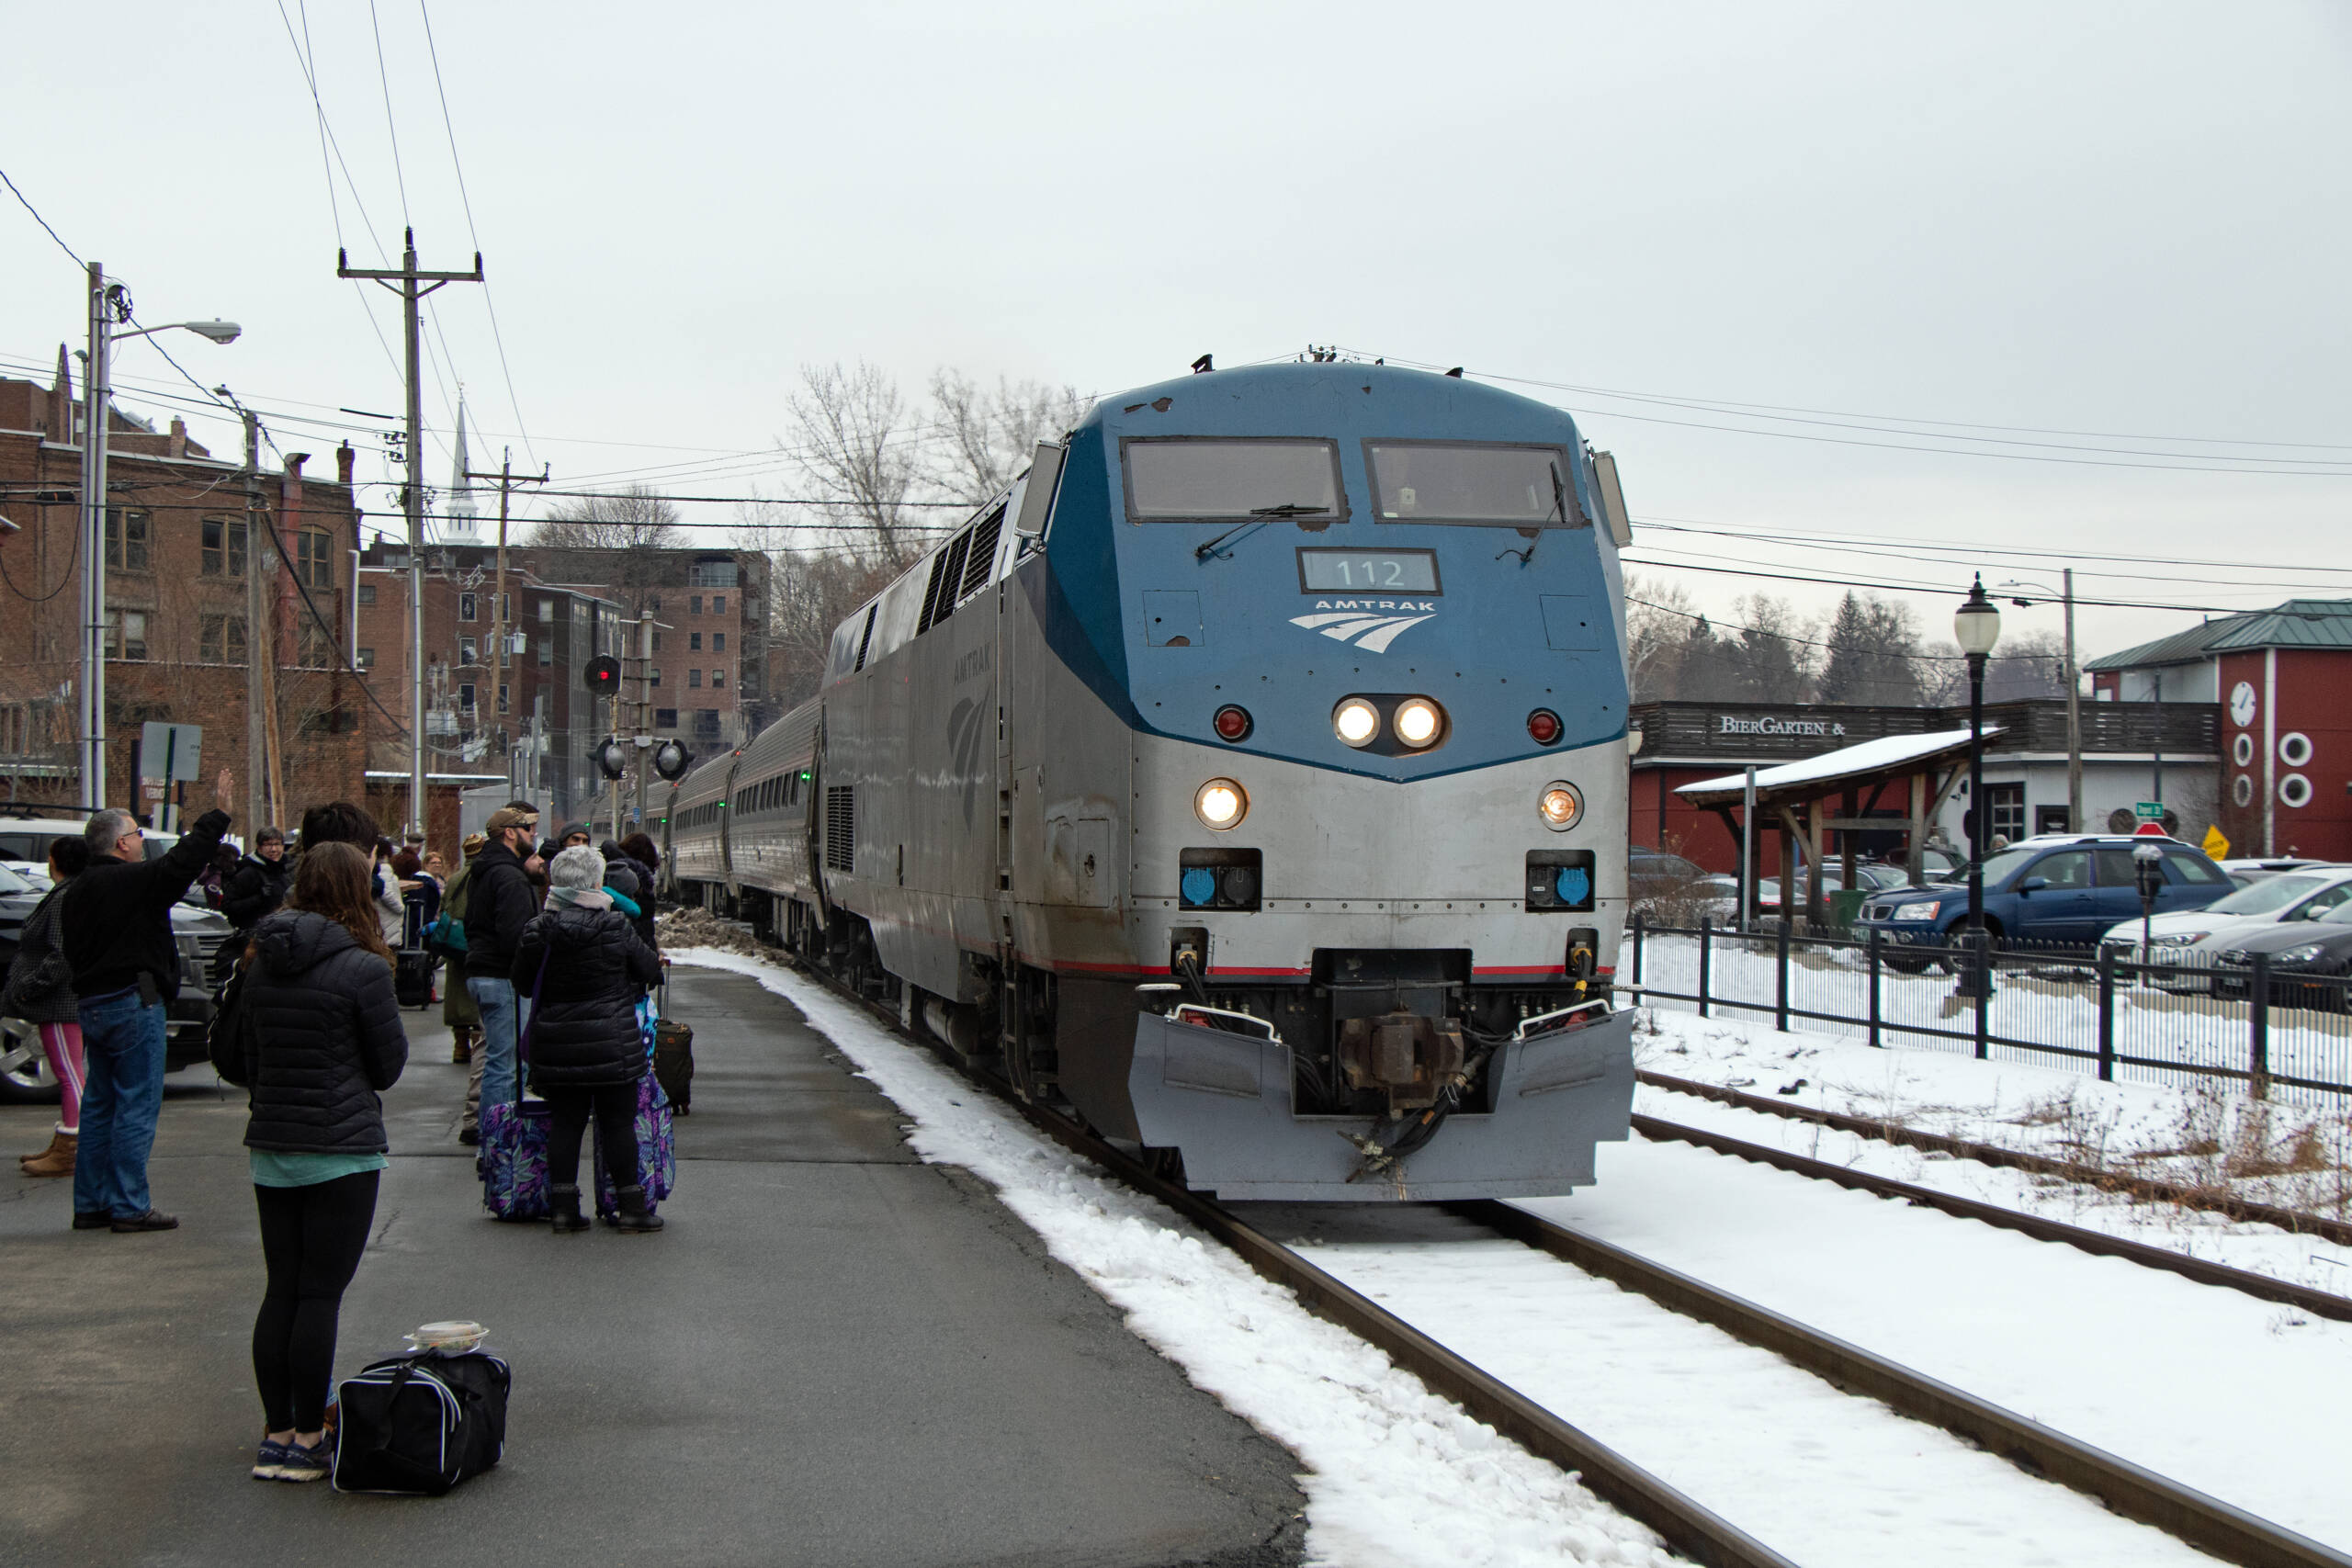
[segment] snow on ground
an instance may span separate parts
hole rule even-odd
[[[1534,1563],[1668,1564],[1675,1561],[1647,1529],[1598,1501],[1578,1483],[1436,1396],[1363,1341],[1318,1319],[1165,1208],[1122,1187],[1035,1132],[926,1053],[899,1041],[861,1010],[772,962],[709,949],[678,949],[672,960],[749,976],[794,1005],[914,1122],[910,1143],[926,1160],[964,1166],[989,1182],[1058,1258],[1125,1314],[1135,1331],[1226,1405],[1293,1451],[1308,1468],[1306,1561],[1354,1568]]]
[[[1240,1205],[1240,1212],[1339,1278],[1807,1568],[1979,1568],[1987,1563],[2093,1568],[2208,1563],[2211,1561],[2163,1532],[2116,1517],[2092,1499],[2030,1475],[1932,1426],[1901,1417],[1876,1402],[1849,1395],[1786,1361],[1530,1248],[1435,1210]],[[1722,1211],[1706,1194],[1658,1193],[1657,1211],[1678,1202],[1683,1229],[1705,1233],[1749,1217]],[[1601,1189],[1642,1200],[1642,1175],[1605,1145]]]
[[[1635,1064],[1646,1070],[2050,1157],[2233,1192],[2240,1197],[2337,1217],[2352,1217],[2352,1122],[2342,1113],[2267,1103],[2208,1081],[2183,1086],[2100,1080],[2066,1069],[1904,1044],[1894,1035],[1883,1049],[1811,1026],[1775,1032],[1770,1015],[1736,1014],[1702,1019],[1688,1011],[1650,1008],[1635,1037]],[[1687,1096],[1644,1103],[1643,1108],[1668,1119],[1698,1122]],[[2228,1225],[2183,1214],[2157,1219],[2186,1233]],[[2352,1292],[2352,1269],[2325,1269],[2335,1279],[2322,1287]],[[2072,1197],[2089,1205],[2123,1205],[2073,1188]],[[2352,1252],[2318,1247],[2314,1251],[2352,1263]]]
[[[1522,1207],[1780,1312],[2338,1548],[2352,1548],[2352,1493],[2341,1482],[2352,1461],[2352,1325],[2316,1318],[2233,1292],[1674,1143],[1602,1145],[1596,1186],[1566,1198],[1523,1201]],[[1619,1436],[1603,1423],[1589,1429],[1613,1444]]]

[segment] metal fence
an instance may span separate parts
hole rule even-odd
[[[2352,1098],[2352,976],[2310,973],[2262,953],[2237,957],[2197,950],[2103,946],[2096,952],[1995,941],[1892,942],[1874,930],[1865,938],[1796,931],[1779,924],[1743,932],[1702,919],[1695,927],[1661,926],[1635,915],[1621,961],[1616,988],[1646,1003],[1687,1004],[1702,1015],[1770,1015],[1776,1029],[1818,1024],[1876,1047],[1894,1042],[2097,1074],[2098,1078],[2182,1085],[2201,1080],[2235,1080],[2257,1096],[2318,1104]]]

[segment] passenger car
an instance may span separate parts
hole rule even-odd
[[[2154,905],[2159,913],[2200,909],[2233,892],[2233,885],[2222,869],[2197,849],[2171,839],[2104,835],[2030,838],[1987,857],[1983,867],[1984,918],[1991,937],[2007,943],[2089,950],[2111,925],[2142,913],[2132,852],[2153,842],[2161,848],[2165,880]],[[1864,936],[1875,930],[1885,943],[1941,945],[1965,921],[1968,901],[1964,873],[1954,873],[1954,883],[1873,897],[1865,903],[1854,929]],[[1899,968],[1925,967],[1926,959],[1912,964],[1891,960]]]
[[[2192,947],[2214,950],[2261,926],[2316,920],[2352,897],[2352,866],[2313,865],[2307,869],[2278,874],[2234,891],[2200,909],[2159,913],[2147,920],[2145,935],[2150,950],[2145,962],[2173,963]],[[2101,946],[2126,953],[2137,949],[2143,941],[2143,922],[2136,915],[2107,930]]]
[[[2313,920],[2267,924],[2246,932],[2233,932],[2215,953],[2214,995],[2244,996],[2251,989],[2256,955],[2263,956],[2269,976],[2269,1005],[2346,1010],[2347,982],[2341,978],[2352,973],[2352,903],[2340,903]]]

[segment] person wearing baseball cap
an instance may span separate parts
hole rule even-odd
[[[537,825],[537,811],[528,802],[516,801],[492,814],[486,825],[488,841],[469,863],[464,914],[466,986],[481,1014],[482,1070],[478,1104],[510,1103],[516,1098],[516,1042],[528,1016],[529,998],[517,994],[513,970],[514,956],[525,927],[537,912],[537,897],[526,869]],[[477,1143],[474,1128],[461,1131],[460,1142]]]

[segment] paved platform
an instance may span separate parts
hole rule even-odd
[[[445,1500],[366,1499],[246,1478],[261,1420],[249,1370],[249,1333],[263,1276],[242,1136],[244,1103],[200,1066],[170,1077],[152,1186],[183,1228],[153,1236],[70,1232],[68,1183],[22,1179],[12,1156],[40,1146],[53,1112],[0,1106],[0,1562],[33,1564],[618,1562],[820,1565],[1250,1565],[1294,1562],[1300,1533],[1293,1458],[1184,1382],[969,1176],[918,1161],[904,1146],[898,1114],[782,1001],[741,976],[679,969],[673,1005],[697,1031],[694,1113],[678,1123],[679,1185],[660,1235],[556,1237],[544,1227],[499,1224],[481,1211],[469,1151],[453,1141],[465,1081],[434,1011],[409,1013],[413,1062],[386,1101],[392,1149],[370,1247],[344,1307],[338,1376],[399,1347],[405,1329],[436,1318],[478,1318],[516,1369],[507,1459]]]

